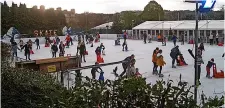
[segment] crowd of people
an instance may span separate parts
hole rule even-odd
[[[52,54],[52,58],[56,58],[57,57],[57,53],[59,50],[59,57],[64,56],[65,52],[65,48],[69,48],[69,46],[73,45],[73,41],[76,40],[69,35],[67,35],[64,41],[61,41],[59,37],[57,36],[51,40],[50,37],[46,37],[45,40],[45,47],[50,47],[51,49]],[[85,56],[89,54],[86,48],[86,45],[90,44],[90,47],[93,47],[93,43],[96,42],[100,42],[100,36],[97,32],[96,36],[86,34],[85,38],[84,40],[84,36],[78,36],[77,52],[75,54],[80,55],[81,61],[82,62],[86,62]],[[117,66],[114,72],[115,75],[119,77],[124,77],[122,76],[131,77],[140,77],[141,75],[138,68],[135,67],[136,59],[135,61],[135,56],[133,53],[132,55],[125,58],[122,63],[123,71],[119,76],[116,72],[117,68]],[[36,48],[38,51],[40,48],[40,43],[39,38],[36,38],[34,42],[30,40],[24,44],[23,40],[21,39],[20,38],[19,44],[20,48],[14,40],[11,41],[12,49],[12,55],[17,57],[17,50],[19,50],[22,52],[23,48],[24,50],[24,54],[26,58],[26,60],[31,60],[29,55],[33,53],[32,48],[32,46],[35,42]],[[158,75],[159,77],[163,77],[162,70],[163,70],[163,66],[166,65],[163,54],[163,50],[156,47],[152,54],[153,69],[152,74],[154,75]],[[170,55],[172,62],[172,68],[177,68],[175,67],[177,66],[181,66],[188,65],[184,58],[183,54],[180,52],[179,47],[176,42],[178,38],[174,35],[173,35],[171,40],[173,41],[174,46],[171,50]],[[106,55],[105,52],[105,48],[106,48],[102,42],[100,45],[101,46],[97,46],[95,52],[96,56],[96,60],[95,65],[99,65],[99,63],[104,63],[104,58],[103,60],[102,55]],[[202,57],[202,54],[205,49],[203,44],[202,42],[198,48],[198,61],[197,65],[198,67],[198,79],[200,79],[201,68],[201,64],[204,64]],[[93,67],[91,70],[91,74],[93,79],[97,78],[96,77],[96,72],[100,73],[101,79],[99,76],[99,80],[104,80],[104,74],[103,70],[99,67]],[[210,75],[210,69],[215,63],[213,57],[208,63],[206,67],[207,74],[206,75],[207,78],[211,78]],[[124,32],[123,37],[124,40],[122,46],[122,51],[128,51],[127,36],[126,32]],[[144,37],[144,44],[146,44],[148,35],[147,35],[145,31],[143,35]],[[162,37],[162,45],[165,46],[166,44],[166,39]],[[192,51],[189,52],[195,60],[195,58],[193,55]],[[181,40],[181,45],[183,45],[185,40]],[[119,41],[120,43],[119,37],[114,41]],[[150,38],[148,43],[151,43],[152,39]],[[178,65],[175,66],[175,61]]]

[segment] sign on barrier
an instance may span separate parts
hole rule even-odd
[[[56,65],[50,65],[46,68],[48,68],[48,72],[56,72]]]

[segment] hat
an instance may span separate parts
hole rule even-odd
[[[210,60],[214,62],[214,58],[213,58]]]
[[[130,55],[133,56],[134,56],[134,54]]]

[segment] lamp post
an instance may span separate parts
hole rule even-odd
[[[194,0],[185,0],[185,2],[194,3],[196,4],[195,15],[196,24],[195,29],[195,64],[194,62],[195,67],[195,71],[194,84],[194,99],[197,104],[197,89],[198,85],[197,87],[198,77],[198,71],[197,60],[198,50],[197,52],[198,48],[198,16],[199,14],[198,9],[198,5],[199,1],[198,0],[192,1]]]
[[[196,22],[195,31],[195,57],[194,55],[195,63],[195,75],[194,84],[195,82],[194,87],[194,99],[197,104],[197,95],[198,79],[198,68],[197,63],[199,62],[198,59],[198,55],[197,57],[198,53],[198,20],[199,12],[203,13],[204,12],[208,12],[214,7],[216,0],[185,0],[185,2],[194,3],[196,4],[195,17]],[[202,3],[202,7],[201,5],[199,9],[198,3]]]
[[[132,20],[132,29],[131,27],[132,33],[132,39],[133,37],[133,26],[134,20]]]
[[[108,38],[108,27],[110,26],[106,25],[106,32]]]

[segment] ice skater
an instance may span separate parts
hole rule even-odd
[[[146,44],[147,36],[147,34],[145,30],[143,35],[144,39],[144,43]]]
[[[170,57],[172,58],[172,68],[176,68],[177,67],[173,64],[175,64],[175,60],[176,60],[178,64],[178,58],[177,60],[178,56],[179,54],[180,56],[179,46],[177,46],[173,48],[172,49],[170,53]]]
[[[103,55],[105,55],[105,45],[104,47],[103,43],[101,43],[100,47]]]
[[[122,46],[123,48],[122,50],[123,52],[125,47],[125,51],[128,51],[127,41],[124,41],[123,45]]]
[[[60,49],[59,56],[59,57],[64,56],[65,52],[65,46],[62,41],[61,41],[59,45],[59,51]]]
[[[12,47],[11,51],[12,49],[12,54],[13,58],[16,57],[17,57],[17,50],[20,50],[19,47],[18,48],[16,41],[15,43],[15,39],[13,43],[12,41]]]
[[[51,48],[52,56],[52,58],[56,58],[56,53],[58,52],[58,48],[56,43],[54,43]]]
[[[21,51],[20,49],[20,52],[22,52],[22,48],[24,45],[24,43],[22,39],[20,39],[19,43]]]
[[[157,56],[157,66],[159,66],[160,70],[159,71],[159,75],[158,73],[159,77],[163,77],[163,74],[161,74],[162,70],[162,68],[166,63],[163,58],[162,54],[162,50],[159,50]]]
[[[26,61],[27,59],[31,60],[30,57],[31,44],[30,46],[28,41],[21,49],[24,49],[24,53],[26,57]]]
[[[39,39],[37,38],[36,37],[35,42],[38,50],[39,49],[40,49]]]
[[[207,72],[206,77],[210,79],[212,78],[210,75],[210,70],[213,65],[215,65],[214,60],[214,58],[212,58],[209,62],[208,60],[208,64],[206,66],[206,70]]]
[[[86,62],[85,57],[86,47],[84,41],[80,43],[79,51],[80,53],[81,59],[81,63],[82,61],[82,57],[85,63]]]
[[[176,37],[178,36],[173,35],[172,39],[174,44],[174,48],[176,46],[176,42],[178,38]]]
[[[153,72],[151,73],[155,74],[158,74],[157,69],[157,55],[159,50],[158,46],[153,52],[152,56],[153,68]]]
[[[125,62],[122,63],[123,71],[120,75],[120,77],[124,77],[123,76],[126,72],[128,66],[130,65],[131,61],[131,60],[135,59],[135,57],[133,53],[132,55],[127,57],[123,60]]]
[[[99,73],[103,71],[98,65],[100,64],[98,62],[95,62],[95,65],[96,67],[94,67],[91,69],[92,79],[96,79],[96,72],[98,72]],[[98,69],[100,69],[98,70]],[[99,70],[101,70],[99,71]]]
[[[133,59],[129,62],[131,63],[127,66],[126,75],[127,78],[131,77],[135,77],[136,70],[135,65],[136,60],[134,59]]]

